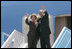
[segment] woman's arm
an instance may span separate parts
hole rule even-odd
[[[26,24],[30,25],[29,21],[28,23],[29,14],[26,14],[26,18],[27,17],[25,21],[26,23]]]
[[[25,22],[26,22],[27,25],[31,25],[30,24],[28,21],[28,17]]]

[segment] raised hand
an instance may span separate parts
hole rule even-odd
[[[43,5],[41,6],[42,10],[45,10],[45,6]]]
[[[27,12],[26,15],[27,19],[29,16],[29,14]]]

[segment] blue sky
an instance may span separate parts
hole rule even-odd
[[[49,14],[53,15],[53,16],[65,14],[71,14],[71,2],[67,1],[1,1],[1,31],[3,32],[10,33],[15,29],[20,30],[18,31],[22,32],[22,17],[23,15],[24,17],[25,13],[29,13],[30,14],[34,13],[38,14],[38,10],[41,9],[41,5],[45,5],[45,7]]]

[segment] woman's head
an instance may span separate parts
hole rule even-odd
[[[37,18],[36,14],[32,14],[31,18],[33,22],[34,21],[37,19]]]

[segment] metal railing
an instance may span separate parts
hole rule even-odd
[[[16,48],[18,48],[19,47],[21,43],[25,43],[24,40],[23,34],[18,31],[14,30],[8,38],[4,43],[1,48],[13,48],[11,47]]]

